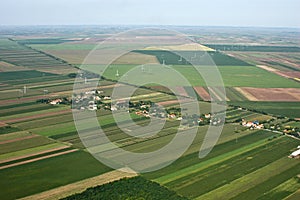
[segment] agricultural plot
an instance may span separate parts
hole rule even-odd
[[[241,88],[234,88],[238,91],[251,101],[269,101],[294,102],[299,102],[300,100],[300,90],[297,88],[256,88],[248,87],[245,87]]]
[[[185,59],[176,54],[176,51],[170,52],[172,51],[158,50],[137,50],[133,52],[156,56],[160,63],[162,64],[164,63],[168,65],[190,65],[190,62],[196,63],[200,61],[199,65],[207,65],[211,64],[207,61],[201,60],[201,57],[205,54],[201,51],[177,51],[181,53],[180,54],[184,55]],[[230,56],[224,54],[219,52],[211,51],[207,51],[206,53],[208,54],[217,66],[249,66],[249,64],[245,62]]]
[[[226,51],[243,51],[262,52],[300,52],[300,47],[292,46],[264,46],[246,45],[231,45],[209,44],[204,44],[207,46],[217,50]]]
[[[14,199],[23,197],[37,193],[74,182],[101,174],[110,171],[109,167],[104,166],[87,153],[82,151],[78,151],[76,152],[70,153],[49,158],[5,169],[0,170],[0,173],[2,178],[0,182],[1,188],[1,199]],[[2,180],[10,180],[9,182]]]
[[[5,72],[16,71],[20,71],[29,70],[28,68],[20,66],[16,66],[12,64],[2,61],[0,61],[0,72]]]
[[[275,74],[270,73],[264,70],[254,66],[219,66],[218,69],[222,77],[225,87],[249,87],[276,88],[299,88],[300,86],[297,82],[279,76]],[[193,67],[189,65],[174,65],[170,66],[167,66],[174,69],[186,77],[192,86],[206,86],[205,82],[197,70]],[[113,80],[117,80],[121,77],[127,72],[136,66],[130,65],[110,65],[106,70],[103,75],[105,77]],[[141,76],[144,76],[148,78],[151,77],[151,69],[149,66],[144,68],[140,67],[141,71]],[[88,65],[83,67],[85,69],[97,72],[99,69],[94,65]],[[205,66],[196,66],[203,70],[209,70],[209,67]],[[119,76],[116,76],[117,72]]]
[[[265,115],[244,110],[234,110],[226,112],[226,121],[229,122],[240,122],[243,118],[246,121],[254,121],[256,120],[262,122],[272,119],[272,117],[268,115]]]
[[[10,72],[1,72],[0,75],[1,81],[4,82],[8,80],[23,79],[27,79],[39,77],[46,76],[53,76],[56,74],[45,73],[34,70],[25,70],[27,71]]]
[[[292,52],[288,53],[283,51],[284,52],[251,52],[233,51],[235,52],[230,51],[229,52],[225,52],[237,58],[245,61],[250,63],[254,65],[263,65],[270,66],[274,69],[278,70],[280,72],[289,72],[294,71],[298,72],[300,68],[299,67],[300,53],[298,52]]]
[[[255,102],[247,101],[245,102],[231,102],[229,103],[230,105],[241,106],[241,107],[261,112],[268,114],[280,116],[284,116],[292,118],[300,118],[300,111],[299,102]]]
[[[222,199],[226,198],[239,199],[281,199],[293,194],[299,189],[300,163],[296,160],[287,158],[291,151],[299,145],[299,141],[267,130],[251,130],[239,124],[240,120],[266,122],[271,119],[285,126],[299,126],[298,122],[285,118],[281,120],[268,114],[299,118],[300,84],[290,79],[299,62],[298,48],[291,48],[286,61],[282,62],[284,54],[278,52],[283,47],[259,47],[246,49],[247,53],[260,57],[261,64],[279,65],[276,73],[272,73],[264,67],[251,66],[256,63],[243,56],[244,51],[235,50],[236,46],[224,47],[234,55],[228,55],[201,45],[195,46],[184,45],[180,46],[163,46],[133,51],[119,58],[107,68],[104,74],[105,79],[100,81],[97,90],[101,91],[101,103],[109,105],[114,86],[122,89],[125,83],[115,84],[116,81],[134,67],[145,62],[165,64],[165,68],[173,68],[186,77],[191,85],[177,85],[174,77],[174,85],[181,96],[191,96],[195,92],[199,101],[201,114],[211,113],[211,105],[209,91],[212,89],[189,63],[204,54],[199,50],[205,50],[215,62],[223,79],[228,103],[237,107],[228,107],[226,121],[217,144],[205,158],[198,159],[199,150],[203,142],[210,123],[192,126],[188,125],[184,126],[180,125],[180,118],[172,119],[168,117],[163,129],[154,136],[143,138],[136,138],[124,133],[117,125],[112,115],[111,107],[95,111],[99,123],[109,139],[121,148],[137,153],[154,151],[170,143],[180,128],[199,128],[196,137],[189,149],[177,160],[169,166],[160,170],[142,175],[143,177],[161,184],[156,190],[167,188],[174,191],[170,195],[175,198],[175,192],[185,197],[193,199]],[[0,145],[1,199],[15,199],[42,192],[51,192],[65,185],[73,187],[74,182],[85,180],[96,176],[103,175],[112,170],[98,162],[87,152],[78,135],[69,105],[51,105],[35,102],[39,99],[50,98],[70,97],[72,93],[75,70],[61,58],[79,66],[82,60],[101,38],[83,39],[47,38],[15,41],[0,38]],[[169,89],[154,83],[138,88],[132,97],[126,99],[132,102],[149,101],[162,105],[167,109],[176,110],[179,102]],[[134,122],[144,128],[148,125],[150,120],[134,110],[130,115]],[[151,66],[140,66],[141,77],[154,78]],[[96,71],[104,67],[93,63],[83,66],[88,71]],[[276,58],[269,60],[257,51],[270,51]],[[220,88],[213,88],[212,94],[220,100],[221,92]],[[94,77],[80,80],[88,86],[90,82],[99,80]],[[187,60],[169,51],[180,51],[187,56]],[[26,95],[18,93],[24,85],[28,86]],[[140,186],[152,187],[153,182],[145,183],[143,179]],[[200,70],[209,70],[209,66],[199,65]],[[129,121],[124,118],[120,122],[125,124]],[[279,68],[289,70],[288,72],[281,72]],[[127,130],[135,128],[128,125]],[[103,96],[109,97],[102,101]],[[85,127],[90,128],[88,122]],[[143,131],[152,131],[145,128]]]
[[[87,189],[91,187],[95,187],[98,186],[122,179],[123,178],[128,178],[137,176],[137,174],[124,172],[122,171],[115,170],[100,175],[95,177],[90,178],[80,181],[66,185],[56,188],[47,191],[22,198],[21,200],[27,200],[38,199],[51,200],[65,198],[71,195],[75,195],[81,192],[83,192]]]
[[[18,42],[7,39],[1,39],[0,42],[0,51],[1,49],[0,58],[1,60],[14,65],[27,67],[46,72],[50,72],[60,74],[65,74],[68,69],[68,73],[75,70],[74,69],[64,62],[53,56],[45,54],[23,45],[19,44]]]
[[[274,74],[272,74],[256,67],[252,66],[245,67],[243,66],[222,66],[218,68],[222,77],[225,87],[245,87],[249,86],[254,87],[277,88],[275,87],[292,88],[299,88],[300,86],[299,84],[291,80],[286,79]],[[203,80],[197,71],[193,67],[189,66],[173,66],[174,70],[175,69],[188,78],[188,79],[193,86],[206,86]],[[201,70],[205,70],[205,67],[201,67]]]
[[[288,171],[297,169],[299,162],[287,159],[286,156],[290,150],[289,144],[297,145],[298,142],[289,138],[283,138],[270,140],[266,140],[273,135],[265,132],[258,132],[242,137],[240,137],[235,144],[231,141],[216,146],[210,155],[199,163],[187,160],[187,158],[182,158],[181,162],[179,160],[167,169],[152,174],[146,175],[174,190],[183,195],[192,198],[198,198],[213,199],[220,198],[222,199],[229,194],[233,197],[239,195],[243,195],[245,191],[249,192],[253,189],[257,189],[269,191],[263,187],[253,187],[257,184],[263,183],[268,181],[272,181],[272,177],[282,176],[278,181],[284,181],[294,177],[299,173],[299,170],[293,171],[293,173],[287,173]],[[263,179],[254,179],[255,176],[262,178],[258,174],[268,170],[271,172]],[[247,183],[248,188],[244,188],[240,183]],[[248,194],[243,197],[252,199],[254,197]],[[263,191],[254,194],[257,196],[263,195]],[[229,182],[236,183],[236,187],[232,186]],[[264,170],[260,170],[260,166],[265,166]],[[282,168],[282,164],[287,167]],[[278,144],[281,150],[278,150]],[[222,180],[220,183],[216,180]],[[242,147],[240,143],[244,143]],[[229,188],[228,192],[225,188]],[[160,174],[164,174],[162,177]]]

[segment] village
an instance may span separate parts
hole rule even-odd
[[[46,103],[52,105],[58,105],[60,104],[71,105],[73,109],[82,110],[94,111],[99,110],[109,110],[113,112],[115,111],[128,109],[128,112],[147,118],[152,118],[152,117],[171,120],[176,120],[181,121],[181,125],[188,127],[201,126],[208,125],[217,126],[228,122],[217,114],[209,113],[201,114],[200,116],[195,114],[193,115],[184,114],[184,111],[177,107],[169,107],[164,109],[156,104],[150,101],[134,101],[124,100],[112,101],[111,96],[105,95],[103,91],[94,89],[89,91],[83,92],[79,94],[74,94],[73,98],[67,97],[63,97],[51,99],[41,99],[37,101],[40,103]],[[250,130],[263,129],[273,131],[291,136],[291,137],[300,138],[300,131],[298,127],[288,126],[283,126],[278,123],[272,123],[272,120],[265,122],[261,122],[257,120],[249,121],[241,118],[238,122],[240,125]],[[241,110],[243,108],[238,107],[237,110]]]

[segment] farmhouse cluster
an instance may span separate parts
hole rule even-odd
[[[244,119],[242,119],[241,125],[248,128],[252,130],[255,129],[263,129],[264,127],[264,125],[259,123],[260,122],[256,120],[254,121],[247,121]]]

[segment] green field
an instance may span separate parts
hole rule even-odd
[[[192,62],[196,63],[199,62],[200,61],[199,65],[209,65],[205,61],[201,61],[201,56],[203,56],[203,52],[199,51],[177,51],[179,52],[173,51],[173,52],[158,50],[137,50],[133,52],[143,53],[142,54],[152,55],[156,56],[160,63],[163,64],[163,59],[165,62],[165,64],[170,65],[189,65],[190,61],[185,59],[192,59],[193,58]],[[206,52],[211,58],[217,66],[249,66],[249,64],[245,62],[222,53],[218,52]],[[180,53],[180,55],[184,55],[185,58],[180,59],[180,56],[175,53]],[[197,59],[198,56],[199,61]]]
[[[223,189],[227,187],[232,182],[236,182],[236,188],[230,186],[228,188],[231,193],[235,191],[234,196],[239,195],[249,199],[253,199],[253,195],[259,196],[270,190],[263,187],[254,187],[255,185],[269,181],[274,177],[281,176],[278,181],[284,181],[293,178],[300,172],[299,162],[287,159],[286,156],[290,151],[290,145],[297,145],[298,141],[288,138],[276,138],[268,141],[267,138],[272,137],[273,134],[261,131],[256,133],[239,138],[238,142],[230,141],[216,146],[210,154],[206,158],[202,159],[197,162],[197,153],[193,154],[184,157],[179,159],[175,163],[168,167],[159,171],[144,175],[147,177],[155,180],[178,192],[178,193],[191,198],[208,199],[214,199],[226,196],[228,191]],[[271,174],[263,180],[259,178],[256,183],[254,178],[257,173],[261,173],[261,166],[265,170],[269,170],[276,173]],[[263,190],[258,193],[245,195],[244,192],[249,192],[253,189],[258,189]],[[242,183],[248,183],[251,183],[249,188],[243,188]],[[195,157],[192,160],[192,155]],[[282,165],[286,166],[283,169]],[[252,179],[247,179],[248,176]],[[280,174],[281,172],[286,175]],[[287,174],[291,170],[293,171]],[[291,193],[295,191],[294,189]]]
[[[55,157],[18,166],[12,168],[4,169],[0,170],[1,179],[0,183],[1,191],[1,199],[5,200],[14,199],[37,193],[80,180],[91,177],[110,171],[109,168],[101,164],[86,152],[80,151],[72,153]]]
[[[219,66],[218,69],[222,77],[225,87],[250,87],[273,88],[279,87],[282,88],[299,88],[300,84],[296,82],[279,76],[254,66]],[[206,86],[205,82],[197,70],[193,67],[189,65],[173,65],[169,67],[174,69],[180,73],[187,78],[191,85],[196,86]],[[112,65],[107,68],[103,74],[104,77],[114,80],[118,80],[120,78],[116,76],[116,71],[118,70],[120,77],[122,76],[131,69],[136,66],[128,65]],[[93,71],[100,73],[99,72],[99,66],[95,65],[87,65],[82,68]],[[148,67],[149,73],[144,73],[143,74],[141,70],[141,76],[151,77],[151,69],[152,68]],[[196,66],[201,70],[206,71],[210,69],[210,67],[202,66]],[[234,98],[239,98],[238,96]]]
[[[231,102],[228,104],[239,106],[253,110],[257,110],[257,111],[271,114],[281,116],[286,116],[292,118],[299,118],[300,116],[300,103],[298,102],[253,102],[247,101],[249,102]]]
[[[300,124],[295,118],[300,118],[300,102],[254,102],[248,100],[236,87],[271,88],[300,88],[300,84],[292,79],[285,78],[255,66],[266,64],[281,70],[298,70],[300,47],[291,45],[297,42],[285,43],[285,38],[271,45],[263,43],[266,36],[250,36],[246,32],[231,43],[226,44],[223,33],[208,36],[205,29],[201,37],[199,31],[187,33],[197,41],[205,41],[209,36],[218,42],[207,45],[217,50],[207,52],[222,77],[227,97],[226,116],[222,132],[211,152],[204,158],[199,159],[199,151],[206,138],[210,123],[219,117],[221,113],[211,113],[212,104],[220,108],[220,102],[216,103],[202,100],[206,98],[206,93],[210,89],[196,69],[208,73],[212,67],[208,61],[199,62],[203,56],[202,51],[190,51],[138,50],[137,44],[129,44],[125,47],[136,46],[135,50],[121,62],[122,58],[116,58],[103,73],[101,79],[97,76],[104,66],[91,63],[80,67],[80,60],[100,42],[122,28],[105,33],[97,27],[92,34],[87,31],[77,32],[72,29],[56,33],[55,28],[45,35],[38,35],[40,31],[31,37],[30,32],[19,35],[15,33],[9,34],[11,38],[0,37],[0,199],[7,200],[25,197],[106,173],[113,170],[94,158],[85,147],[78,134],[71,109],[82,109],[81,105],[72,107],[70,105],[77,68],[82,67],[81,78],[78,84],[91,90],[94,83],[98,83],[99,99],[94,100],[82,90],[75,96],[81,98],[78,103],[95,100],[101,109],[94,112],[101,128],[112,143],[125,150],[136,153],[152,152],[170,144],[179,129],[197,129],[197,133],[189,148],[175,161],[166,167],[152,172],[140,174],[134,178],[124,179],[86,190],[85,192],[71,196],[65,199],[123,199],[130,200],[155,199],[159,200],[192,199],[200,200],[231,199],[241,200],[297,199],[300,186],[300,160],[288,157],[300,144],[299,139],[287,136],[289,130],[295,137]],[[136,86],[136,90],[130,98],[131,103],[142,105],[141,101],[149,101],[163,105],[170,112],[182,112],[173,119],[167,117],[162,129],[152,136],[139,138],[124,133],[117,124],[122,123],[129,131],[134,128],[125,117],[116,123],[109,105],[112,101],[103,97],[112,96],[115,86],[124,91],[124,83],[137,78],[154,81],[141,86]],[[211,114],[211,118],[197,115],[186,116],[185,111],[178,108],[179,104],[170,89],[156,83],[161,79],[170,81],[179,91],[181,95],[194,96],[198,86],[202,87],[196,95],[201,114]],[[141,108],[134,105],[130,110],[129,115],[136,124],[142,127],[141,135],[146,133],[151,118],[138,114]],[[137,66],[141,73],[131,79],[124,77],[123,83],[115,85],[120,78],[145,60],[162,64],[160,70],[150,65]],[[265,129],[254,129],[240,125],[242,120],[257,121],[265,125]],[[50,105],[40,100],[48,99],[64,98],[65,105]],[[188,80],[189,84],[180,85],[179,79],[168,70],[176,70]],[[90,119],[83,119],[85,130],[97,131],[95,127],[91,127]],[[121,47],[112,43],[101,48],[120,50]],[[150,33],[142,33],[141,38],[151,36],[152,39],[160,36]],[[220,87],[216,87],[216,96],[221,93]],[[103,143],[103,148],[107,150],[108,145]],[[230,51],[227,56],[221,51]],[[243,45],[251,41],[254,45]],[[28,89],[23,95],[24,85]],[[194,121],[190,122],[188,117],[192,117]],[[177,53],[185,55],[183,59]],[[93,112],[86,109],[82,112]],[[212,74],[211,82],[216,74]],[[196,63],[194,67],[189,63]],[[182,104],[189,105],[189,101]]]
[[[56,74],[46,73],[41,72],[34,70],[25,70],[27,71],[10,72],[2,72],[0,73],[0,77],[1,81],[13,80],[18,79],[27,79],[46,76],[52,76]]]

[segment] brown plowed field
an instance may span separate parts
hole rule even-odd
[[[205,101],[210,101],[211,99],[209,94],[204,88],[199,86],[195,86],[194,89],[201,98]]]
[[[244,87],[235,88],[250,100],[253,101],[277,101],[296,102],[300,102],[300,89],[298,88],[260,88]]]
[[[61,110],[63,111],[50,112],[48,113],[38,114],[31,116],[29,116],[18,118],[6,120],[2,121],[5,123],[14,123],[24,121],[40,118],[45,117],[58,115],[63,114],[69,113],[72,111],[70,110]]]

